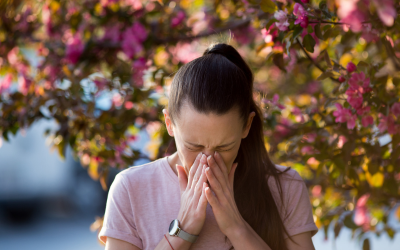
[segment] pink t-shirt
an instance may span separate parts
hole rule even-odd
[[[145,164],[128,168],[118,173],[110,187],[106,207],[103,226],[98,236],[102,242],[106,243],[107,236],[125,241],[145,250],[153,250],[163,238],[172,220],[176,219],[180,208],[180,193],[178,177],[171,168],[166,157]],[[282,206],[274,178],[269,178],[269,185],[274,199],[278,201],[277,207],[290,236],[309,231],[313,237],[319,231],[313,219],[312,210],[307,188],[297,171],[291,169],[283,175],[286,177],[281,180],[284,202],[286,209]],[[192,244],[191,249],[197,250],[206,249],[216,249],[220,250],[229,249],[232,245],[228,238],[225,243],[225,236],[220,230],[216,221],[210,205],[208,204],[206,210],[206,219],[203,227],[196,242]],[[287,168],[283,166],[276,165],[281,171]]]

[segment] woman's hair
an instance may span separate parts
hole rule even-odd
[[[174,119],[178,118],[183,103],[188,101],[197,112],[206,114],[213,113],[221,115],[226,113],[234,107],[238,108],[244,129],[250,113],[255,112],[251,127],[247,137],[242,140],[235,162],[238,162],[238,167],[235,172],[234,181],[234,197],[238,208],[243,218],[268,245],[272,249],[287,250],[284,238],[283,232],[288,233],[283,223],[268,184],[268,179],[271,175],[275,178],[283,205],[281,182],[277,176],[289,170],[289,167],[283,172],[277,169],[268,156],[264,141],[262,113],[253,98],[253,73],[241,56],[232,46],[222,43],[218,43],[207,48],[202,56],[186,64],[179,69],[173,79],[167,108],[172,121],[175,125]]]

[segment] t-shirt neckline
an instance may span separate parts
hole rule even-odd
[[[162,160],[162,165],[164,166],[164,170],[165,170],[167,174],[172,180],[173,181],[179,184],[179,182],[178,178],[174,172],[171,168],[171,165],[170,167],[167,157],[169,156],[166,156],[160,160]]]

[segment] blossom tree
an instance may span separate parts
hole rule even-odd
[[[369,249],[370,245],[368,235],[387,233],[392,239],[397,229],[390,222],[393,215],[400,219],[400,73],[400,5],[398,0],[310,0],[244,0],[240,1],[168,0],[93,0],[71,1],[56,0],[26,1],[12,0],[0,3],[0,139],[6,141],[10,136],[42,119],[56,120],[58,129],[45,131],[62,157],[68,145],[93,179],[99,180],[105,190],[110,186],[106,179],[110,168],[122,169],[134,164],[135,160],[144,157],[153,160],[174,152],[175,146],[163,127],[162,108],[168,103],[168,93],[173,73],[182,65],[198,57],[210,43],[222,40],[235,46],[250,65],[255,74],[255,98],[264,112],[266,146],[273,162],[295,168],[304,179],[309,189],[316,225],[324,230],[326,238],[331,224],[336,238],[343,227],[351,228],[354,237],[363,242],[363,249]],[[148,156],[131,147],[143,128],[149,133],[151,139],[147,146]],[[98,218],[91,228],[97,229],[101,226],[102,218]]]

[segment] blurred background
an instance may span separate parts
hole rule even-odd
[[[102,225],[109,187],[117,173],[123,169],[163,157],[175,151],[174,141],[165,131],[161,111],[167,104],[173,74],[184,64],[202,55],[203,51],[213,42],[226,42],[237,48],[254,72],[255,99],[263,111],[266,147],[273,162],[292,167],[300,173],[308,188],[315,222],[320,231],[313,238],[315,249],[400,249],[400,238],[396,233],[400,228],[400,0],[215,0],[9,0],[0,0],[0,249],[104,249],[96,237]]]

